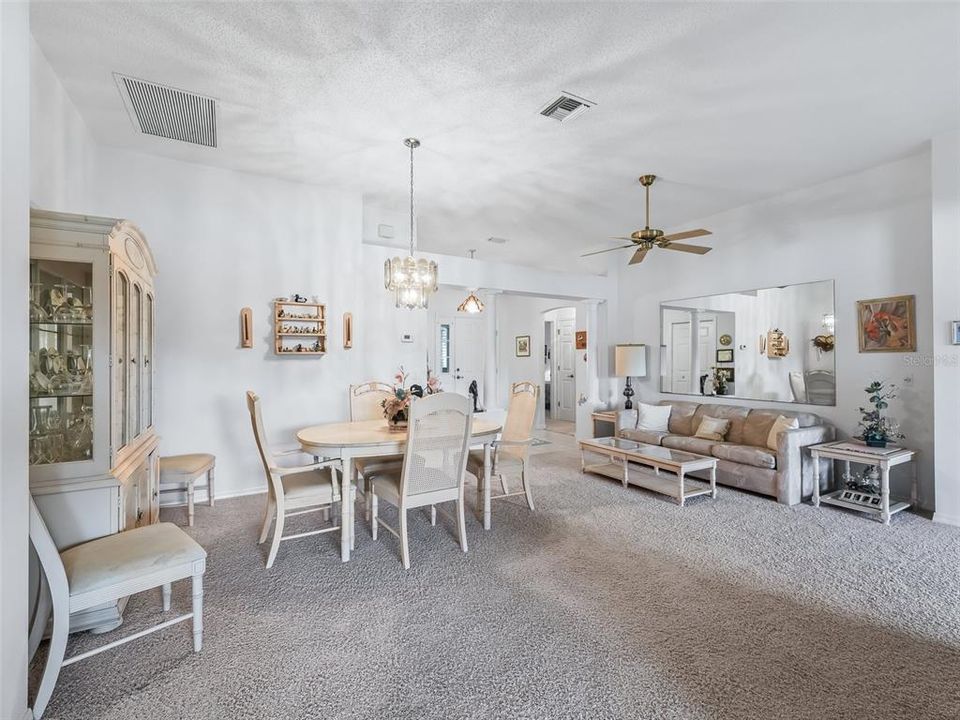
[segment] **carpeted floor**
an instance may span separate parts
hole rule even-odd
[[[699,497],[682,509],[663,497],[580,473],[577,453],[556,447],[533,457],[537,512],[502,501],[494,506],[494,528],[487,533],[468,517],[469,554],[460,553],[445,520],[433,529],[421,513],[411,523],[412,570],[402,571],[396,541],[385,532],[376,544],[360,522],[353,562],[340,564],[333,534],[284,543],[273,570],[263,569],[264,549],[254,544],[263,505],[262,496],[223,501],[214,509],[199,507],[194,535],[208,550],[204,651],[192,654],[188,626],[176,626],[64,670],[46,717],[83,719],[252,718],[543,718],[811,719],[959,718],[960,706],[960,531],[905,513],[887,527],[832,508],[792,507],[722,487],[717,501]],[[123,634],[160,617],[158,591],[131,599]],[[174,611],[189,608],[189,582],[174,587]],[[75,638],[72,650],[86,649],[110,636]],[[184,520],[174,509],[164,519]],[[318,521],[308,514],[299,526]]]

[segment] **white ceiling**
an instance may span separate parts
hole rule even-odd
[[[642,193],[635,177],[651,171],[664,179],[653,191],[653,225],[676,231],[696,218],[918,152],[928,137],[960,125],[960,6],[952,3],[487,3],[41,3],[32,3],[32,33],[99,142],[188,161],[359,190],[373,202],[403,209],[407,190],[407,155],[401,139],[414,134],[424,142],[416,157],[421,248],[460,255],[478,247],[478,256],[564,269],[603,270],[604,262],[576,257],[642,225]],[[132,128],[111,73],[119,72],[209,95],[219,99],[219,148],[210,149],[142,135]],[[563,89],[599,103],[584,115],[564,125],[537,115]],[[489,235],[509,238],[505,246],[484,242]]]

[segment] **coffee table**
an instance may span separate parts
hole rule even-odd
[[[681,507],[689,497],[709,494],[713,499],[717,497],[716,478],[717,459],[674,449],[613,437],[579,440],[582,471],[606,476],[621,481],[624,487],[632,484],[675,498]],[[710,470],[709,483],[695,478],[686,478],[687,474],[699,470]],[[588,464],[586,458],[589,453],[605,457],[605,462],[597,464]]]

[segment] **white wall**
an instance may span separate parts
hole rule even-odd
[[[853,434],[859,418],[857,408],[866,399],[862,389],[875,375],[903,384],[902,399],[891,408],[907,436],[905,444],[919,450],[920,503],[923,508],[933,508],[933,371],[921,361],[932,349],[930,157],[927,153],[686,224],[691,227],[704,227],[714,231],[708,243],[716,249],[701,257],[654,251],[642,265],[622,268],[619,281],[621,314],[617,342],[654,342],[659,335],[659,303],[664,300],[827,279],[836,280],[836,348],[838,407],[831,408],[808,406],[810,410],[830,419],[843,433]],[[856,300],[900,294],[916,294],[919,353],[859,353],[855,317]],[[647,378],[634,383],[641,400],[658,400],[659,353],[653,352]],[[895,489],[904,492],[907,476],[901,471],[895,479]],[[737,400],[745,404],[768,408],[778,404]]]
[[[950,322],[960,320],[960,195],[960,131],[954,131],[932,139],[932,285],[933,297],[932,354],[926,358],[934,373],[935,463],[936,483],[936,509],[935,520],[960,526],[960,410],[960,346],[952,344]]]
[[[0,531],[0,718],[15,720],[28,717],[26,672],[27,668],[28,504],[27,453],[26,433],[28,406],[27,383],[28,307],[29,115],[29,9],[26,3],[0,3],[0,325],[3,329],[0,339]]]

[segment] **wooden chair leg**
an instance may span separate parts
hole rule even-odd
[[[272,541],[267,561],[266,568],[268,569],[272,567],[278,551],[284,527],[284,511],[282,505],[278,503],[276,515],[276,519]]]
[[[207,474],[208,496],[208,506],[214,507],[215,503],[214,482],[214,476],[215,472],[213,467],[211,467]]]
[[[28,658],[32,660],[41,642],[49,620],[52,607],[50,591],[44,572],[40,572],[37,602],[28,640]]]
[[[171,598],[172,588],[170,583],[166,583],[161,586],[162,602],[162,607],[164,612],[169,611],[171,604]]]
[[[457,526],[460,546],[463,552],[467,552],[468,548],[465,527],[465,518],[464,501],[462,497],[456,501],[457,509]]]
[[[409,570],[410,564],[407,525],[407,512],[405,508],[399,509],[399,530],[401,550],[401,557],[404,569]]]
[[[525,466],[521,470],[521,480],[528,506],[531,511],[535,511],[535,508],[531,490],[525,471]]]
[[[275,511],[275,503],[272,497],[268,497],[261,533],[257,544],[261,544],[266,541]]]
[[[202,647],[203,621],[203,575],[192,575],[192,606],[193,614],[192,623],[194,652],[200,652]]]
[[[430,520],[431,526],[436,526],[437,518],[437,513],[435,505],[430,505]]]
[[[194,495],[195,489],[194,487],[195,479],[189,481],[187,489],[188,501],[188,523],[189,527],[194,527]]]
[[[379,524],[378,511],[378,500],[377,495],[371,492],[370,494],[371,514],[371,519],[370,526],[372,538],[375,542],[378,538],[378,528]]]
[[[504,474],[500,472],[499,476],[502,492],[505,494],[509,493],[508,485]]]

